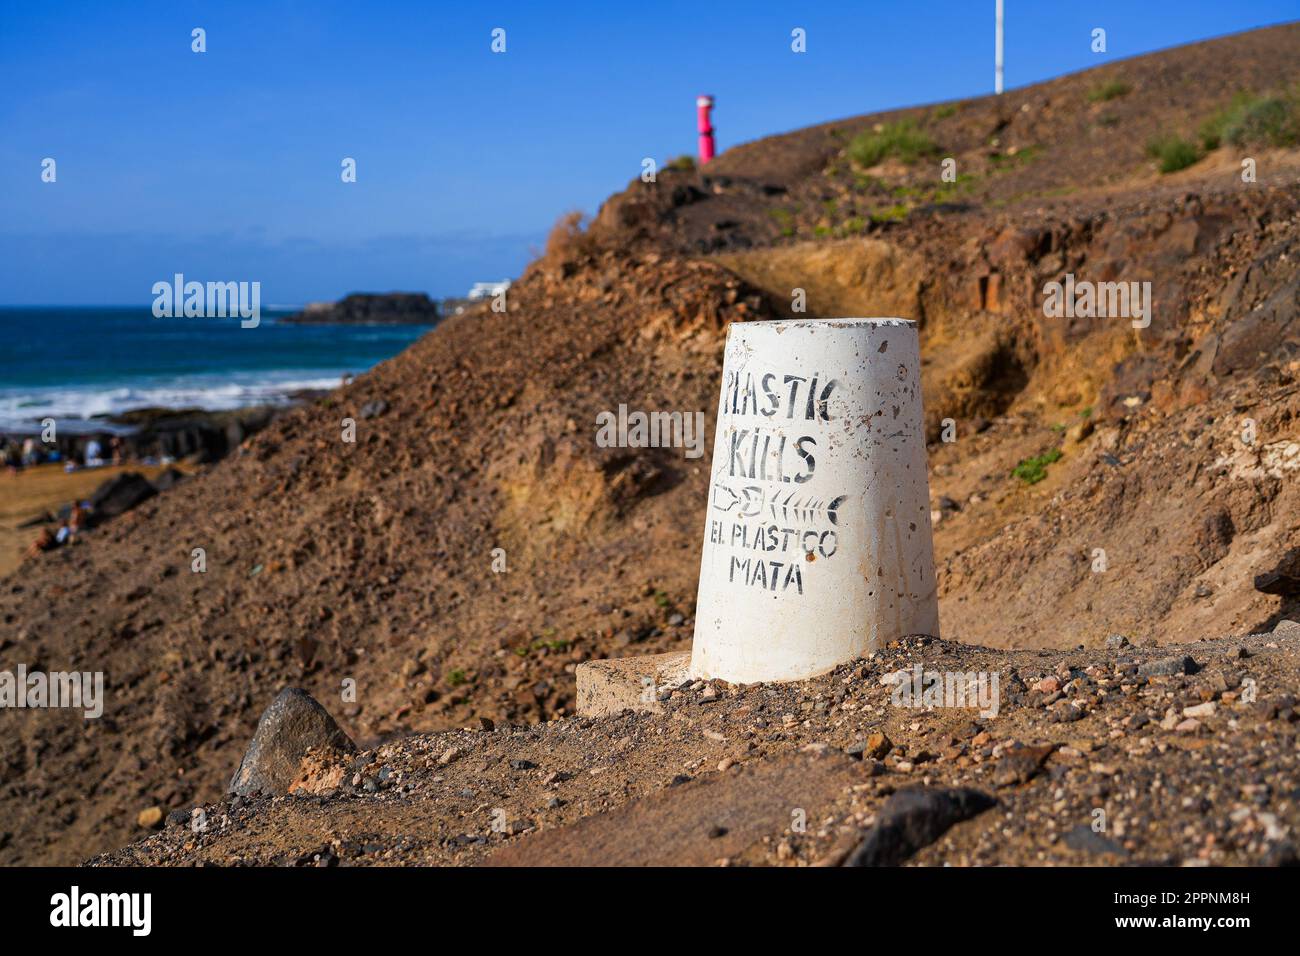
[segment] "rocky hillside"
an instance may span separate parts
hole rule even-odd
[[[10,713],[0,749],[0,863],[75,862],[138,838],[169,811],[219,798],[265,705],[286,685],[305,687],[368,749],[416,732],[495,722],[506,758],[518,726],[571,713],[577,661],[688,646],[708,467],[676,450],[599,449],[593,439],[596,414],[619,407],[714,413],[726,323],[786,318],[802,288],[810,315],[901,315],[921,322],[944,638],[992,647],[1098,648],[1110,633],[1161,644],[1269,630],[1297,606],[1286,586],[1257,592],[1252,576],[1278,569],[1297,540],[1295,467],[1300,464],[1297,301],[1300,291],[1300,152],[1250,112],[1300,84],[1300,26],[1287,25],[1130,60],[996,97],[857,118],[736,147],[701,171],[669,170],[610,199],[587,229],[568,221],[509,293],[506,313],[478,309],[450,318],[398,357],[250,438],[239,452],[72,547],[46,555],[0,582],[0,666],[105,671],[106,717],[87,723],[63,711]],[[1151,282],[1150,322],[1045,315],[1042,288],[1068,272],[1085,281]],[[1167,135],[1188,138],[1197,161],[1164,174],[1146,148]],[[628,730],[563,721],[553,733],[611,735],[611,745],[653,731],[631,717]],[[571,821],[653,789],[650,776],[573,809]],[[673,777],[678,753],[666,751],[652,778]],[[1256,182],[1242,182],[1242,158],[1254,159]],[[193,549],[204,548],[206,572],[192,572]],[[955,159],[955,181],[941,179],[944,158]]]

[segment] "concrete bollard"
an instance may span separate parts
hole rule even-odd
[[[736,323],[728,331],[709,492],[690,675],[741,683],[807,679],[910,633],[938,636],[937,586],[934,570],[920,382],[919,339],[915,323],[901,319],[879,318]]]

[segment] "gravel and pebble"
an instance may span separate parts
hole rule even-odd
[[[799,825],[801,807],[791,806],[791,821],[716,862],[720,864],[826,865],[851,859],[922,865],[1275,865],[1296,861],[1300,815],[1300,707],[1300,631],[1280,625],[1274,633],[1143,650],[1123,645],[1087,650],[1005,652],[917,636],[808,682],[736,686],[715,680],[678,688],[659,714],[626,713],[606,718],[568,717],[533,725],[484,727],[414,736],[351,756],[338,787],[283,795],[254,794],[170,815],[168,826],[131,845],[93,859],[92,865],[473,865],[538,831],[567,828],[592,815],[620,813],[677,787],[684,801],[694,787],[765,762],[797,759],[844,762],[853,775]],[[1001,696],[996,717],[963,707],[911,707],[898,705],[888,678],[917,664],[938,673],[999,673]],[[707,827],[682,840],[724,841]],[[645,839],[628,826],[627,841]]]

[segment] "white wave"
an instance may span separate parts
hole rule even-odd
[[[75,432],[86,430],[97,416],[109,416],[144,407],[197,408],[211,411],[287,402],[292,394],[299,391],[331,389],[341,384],[343,370],[331,375],[312,370],[308,372],[286,371],[183,378],[170,381],[18,389],[0,388],[0,430],[35,430],[43,418],[53,418],[59,426]]]

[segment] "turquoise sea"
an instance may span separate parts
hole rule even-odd
[[[140,307],[0,307],[0,430],[34,430],[41,418],[54,417],[62,427],[81,428],[94,417],[150,406],[219,409],[286,401],[293,391],[335,387],[345,374],[359,374],[400,351],[430,328],[426,326],[301,325],[278,322],[289,310],[264,310],[257,328],[241,328],[239,318],[155,318],[149,305]]]

